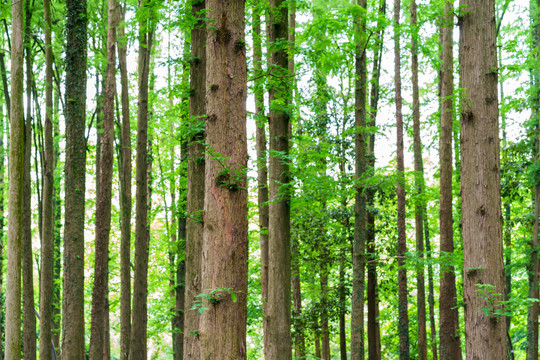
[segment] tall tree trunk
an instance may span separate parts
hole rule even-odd
[[[289,203],[290,195],[285,187],[289,182],[289,167],[285,159],[289,152],[289,117],[287,107],[289,102],[288,95],[288,60],[286,44],[288,39],[288,8],[283,0],[270,0],[269,7],[270,11],[267,26],[267,33],[269,44],[269,66],[273,67],[276,77],[269,84],[269,92],[270,112],[269,116],[270,144],[269,148],[272,155],[269,160],[269,227],[268,264],[269,268],[268,279],[267,330],[268,338],[265,356],[270,359],[291,359],[292,355],[291,344],[291,318],[290,314],[291,272],[290,231],[290,207]]]
[[[44,183],[43,192],[43,232],[41,244],[41,264],[40,307],[39,356],[40,360],[52,360],[52,339],[53,295],[53,274],[54,258],[53,245],[54,217],[53,208],[55,156],[54,151],[53,126],[52,122],[53,112],[53,82],[51,28],[52,24],[51,20],[50,5],[50,0],[44,0],[43,4],[44,10],[45,54],[46,69],[45,82],[46,89],[45,98],[44,154],[43,171],[43,179]]]
[[[54,224],[53,233],[53,252],[54,256],[53,273],[53,307],[52,322],[53,340],[56,354],[60,357],[61,313],[62,302],[61,298],[62,266],[62,256],[60,247],[62,243],[61,231],[62,225],[62,201],[60,195],[60,175],[54,175],[53,197],[53,220]],[[53,139],[54,157],[54,165],[58,164],[60,155],[59,150],[59,138],[60,133],[58,117],[54,115],[53,120],[53,130],[55,138]],[[58,91],[54,91],[53,113],[58,115],[59,111],[60,95]]]
[[[461,86],[464,90],[461,114],[461,137],[462,181],[461,186],[463,218],[464,266],[464,290],[466,349],[467,359],[488,358],[499,358],[506,353],[506,328],[504,318],[495,312],[502,310],[501,300],[504,293],[504,272],[502,242],[502,225],[500,183],[499,138],[497,84],[497,64],[495,20],[495,0],[461,0],[460,6],[468,8],[461,19],[460,57],[461,69]]]
[[[32,239],[32,233],[31,224],[32,220],[31,191],[31,172],[32,130],[32,58],[30,42],[30,25],[31,17],[30,0],[25,0],[25,18],[26,22],[25,29],[26,66],[26,111],[24,145],[23,194],[23,203],[22,261],[23,291],[23,350],[24,358],[31,360],[36,359],[36,323],[34,297],[33,264]]]
[[[351,333],[351,358],[364,360],[364,304],[365,282],[365,251],[367,218],[366,217],[366,201],[362,186],[357,186],[355,200],[355,217],[352,261],[353,267],[353,283]],[[366,58],[367,37],[366,30],[366,16],[354,18],[355,25],[356,47],[355,61],[356,65],[355,98],[355,126],[358,130],[366,126],[366,105],[367,83]],[[355,137],[355,178],[357,182],[365,175],[366,167],[366,135],[364,131],[357,131]],[[367,0],[358,0],[357,4],[363,9],[367,9]]]
[[[453,256],[454,246],[452,204],[452,134],[454,109],[453,100],[453,5],[450,1],[445,3],[441,41],[442,52],[441,93],[440,154],[440,248],[445,256]],[[441,278],[439,306],[440,318],[440,352],[441,360],[461,360],[462,356],[459,336],[457,299],[454,266],[441,266]]]
[[[539,299],[540,260],[539,259],[538,247],[540,244],[539,232],[540,224],[540,182],[534,185],[534,218],[533,233],[531,241],[531,255],[529,267],[529,291],[528,295],[529,299]],[[528,308],[527,323],[527,341],[526,360],[538,359],[539,355],[539,319],[540,306],[537,300],[530,303]],[[535,80],[533,96],[534,105],[533,114],[536,118],[536,148],[535,165],[540,166],[540,91],[539,87],[540,83],[540,63],[537,62],[533,71],[533,79]],[[538,12],[540,8],[540,0],[531,4],[532,21],[534,25],[534,53],[538,55],[540,48],[540,13]]]
[[[340,286],[339,295],[340,306],[339,313],[339,334],[340,360],[347,360],[347,351],[346,316],[346,300],[345,267],[345,256],[346,255],[342,254],[340,259],[339,272],[339,288]]]
[[[268,192],[267,142],[266,137],[266,126],[267,120],[265,115],[264,102],[264,85],[262,67],[262,53],[261,18],[261,4],[254,2],[253,9],[254,18],[253,23],[253,51],[255,110],[256,132],[256,143],[258,175],[257,174],[258,188],[258,199],[261,264],[261,291],[263,311],[263,327],[264,349],[267,349],[268,336],[267,331],[268,321],[267,312],[268,288],[268,227],[269,221]]]
[[[207,60],[206,64],[207,84],[206,101],[208,117],[206,125],[205,185],[204,216],[202,279],[202,290],[212,298],[203,303],[208,309],[201,315],[200,328],[201,359],[246,359],[247,285],[247,265],[248,249],[247,226],[247,164],[246,101],[247,83],[244,23],[245,4],[243,0],[224,2],[220,0],[207,0],[208,17],[217,29],[207,33],[206,48]]]
[[[128,360],[135,360],[146,359],[147,355],[147,302],[148,280],[148,260],[149,236],[148,213],[149,204],[148,153],[148,94],[150,58],[154,28],[153,24],[152,7],[147,0],[143,0],[139,7],[139,47],[138,70],[139,74],[138,85],[137,141],[136,170],[136,224],[134,266],[133,298],[132,321]]]
[[[376,234],[374,209],[375,197],[375,189],[369,187],[366,191],[366,202],[369,208],[373,210],[367,212],[367,222],[366,235],[367,255],[369,260],[367,263],[367,290],[368,322],[367,326],[368,332],[368,358],[371,360],[381,360],[380,328],[379,321],[378,279],[377,278],[377,256],[375,242]],[[383,23],[386,13],[386,0],[380,0],[378,9],[377,32],[375,38],[375,43],[371,83],[370,102],[369,127],[375,127],[380,93],[379,86],[384,35],[384,28]],[[375,133],[370,133],[368,139],[368,145],[367,170],[374,173],[375,169]]]
[[[3,270],[5,254],[4,239],[4,235],[5,231],[4,226],[5,217],[4,212],[4,202],[5,170],[5,166],[6,148],[4,147],[5,121],[3,106],[1,109],[0,126],[0,195],[1,193],[0,200],[0,288],[4,282],[4,272]],[[0,312],[5,311],[5,302],[0,299]],[[0,321],[0,334],[4,334],[4,324]],[[2,351],[0,352],[0,360],[4,359]],[[0,336],[0,347],[2,347],[2,339]]]
[[[191,310],[196,296],[201,294],[203,219],[205,182],[204,145],[204,127],[206,80],[206,30],[204,18],[204,10],[206,5],[204,0],[191,0],[192,15],[198,20],[191,32],[190,88],[192,89],[189,112],[190,116],[189,125],[193,128],[192,135],[188,140],[188,161],[187,212],[185,262],[186,271],[185,278],[185,306],[184,329],[184,358],[198,360],[200,356],[199,339],[198,335],[200,317],[198,311]]]
[[[101,138],[101,147],[99,179],[100,188],[97,194],[94,280],[92,299],[92,309],[90,351],[90,360],[97,360],[103,358],[104,353],[105,335],[109,332],[106,327],[108,316],[107,308],[108,296],[108,274],[110,225],[111,219],[111,195],[112,191],[114,124],[114,105],[116,89],[116,42],[117,8],[116,0],[108,0],[107,65],[106,82],[104,94],[103,130]]]
[[[22,1],[12,2],[12,32],[11,65],[11,102],[9,160],[9,184],[8,217],[7,260],[6,289],[9,289],[6,296],[5,360],[20,360],[21,346],[21,264],[22,230],[23,180],[24,136],[23,91],[23,5]]]
[[[127,66],[127,46],[125,41],[118,41],[118,54],[121,82],[122,123],[121,142],[121,161],[119,173],[120,182],[121,226],[120,264],[121,280],[120,321],[120,360],[127,360],[129,353],[129,345],[131,326],[131,271],[130,267],[131,259],[131,219],[132,207],[131,176],[132,166],[130,114],[129,105],[129,96]],[[125,29],[124,22],[126,9],[124,4],[122,11],[122,18],[118,29],[119,35],[119,39],[124,39],[125,35]]]
[[[406,226],[405,191],[403,131],[402,99],[401,88],[401,66],[400,27],[399,20],[400,16],[401,0],[394,0],[394,28],[395,78],[396,119],[397,135],[397,188],[396,186],[398,208],[397,213],[398,243],[398,306],[399,324],[398,328],[399,336],[399,346],[400,360],[408,360],[410,349],[409,330],[407,290],[407,275],[405,266],[406,246]]]
[[[417,200],[415,204],[415,227],[416,249],[419,262],[417,266],[417,325],[418,347],[418,360],[427,360],[427,342],[426,319],[424,270],[424,232],[423,225],[424,212],[424,201],[422,200],[424,183],[422,148],[420,129],[420,106],[418,76],[418,32],[416,0],[412,0],[410,5],[411,27],[412,40],[411,45],[411,62],[412,76],[413,98],[413,121],[414,155],[415,184],[416,190]]]

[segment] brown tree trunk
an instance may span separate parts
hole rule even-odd
[[[39,358],[42,360],[52,360],[52,343],[53,303],[53,268],[54,264],[53,239],[54,216],[53,209],[55,156],[54,152],[52,116],[53,118],[53,83],[51,28],[50,0],[44,0],[43,4],[44,9],[45,56],[46,67],[45,84],[46,88],[45,101],[44,151],[43,174],[43,224],[42,226],[43,232],[41,244],[41,262],[40,307]]]
[[[443,20],[441,42],[442,52],[441,91],[441,109],[440,142],[439,150],[440,156],[440,248],[445,256],[453,256],[454,246],[452,204],[452,136],[454,105],[453,107],[453,4],[446,1]],[[439,306],[440,316],[440,352],[441,360],[461,360],[462,356],[459,337],[457,299],[454,268],[450,266],[441,266],[441,278]]]
[[[405,191],[403,131],[402,99],[401,88],[401,59],[400,36],[400,26],[399,21],[401,4],[401,0],[394,0],[394,28],[395,78],[396,119],[397,135],[397,188],[396,186],[398,208],[397,213],[398,243],[398,307],[399,323],[398,327],[400,360],[409,360],[410,345],[409,334],[407,276],[405,265],[406,247],[406,226]]]
[[[125,41],[118,41],[118,54],[121,82],[122,123],[120,167],[119,174],[120,181],[121,227],[120,264],[121,281],[120,318],[120,360],[127,360],[129,353],[129,344],[131,324],[131,271],[130,267],[131,259],[131,216],[132,210],[131,173],[132,169],[131,138],[128,79],[127,70],[127,46]],[[122,8],[122,17],[118,30],[120,39],[125,38],[125,28],[124,23],[126,8]]]
[[[192,91],[190,99],[190,119],[191,135],[188,139],[188,161],[187,210],[185,265],[186,270],[185,279],[185,302],[184,331],[184,359],[200,360],[199,336],[198,338],[200,316],[198,311],[191,310],[196,296],[202,293],[201,283],[202,257],[203,219],[205,182],[204,145],[204,116],[206,112],[205,103],[206,81],[206,31],[203,12],[206,7],[205,0],[191,0],[192,15],[198,20],[191,32],[191,40],[190,87]]]
[[[139,22],[138,93],[137,136],[136,177],[137,186],[136,191],[136,224],[134,266],[133,299],[132,320],[128,360],[141,360],[147,358],[147,307],[148,273],[149,226],[148,221],[149,196],[148,180],[148,117],[149,113],[148,104],[149,76],[150,58],[154,28],[153,26],[152,9],[148,0],[144,0],[139,7]]]
[[[202,313],[200,323],[200,343],[201,359],[246,359],[247,285],[247,263],[248,249],[247,226],[247,148],[246,117],[247,73],[244,30],[245,2],[241,0],[225,2],[218,0],[207,0],[208,20],[213,23],[217,31],[208,31],[206,45],[207,60],[206,64],[207,84],[206,101],[208,117],[206,125],[205,185],[203,242],[202,285],[203,292],[210,298],[202,302],[208,309]]]
[[[366,200],[362,186],[357,186],[355,198],[355,217],[352,261],[353,267],[353,286],[351,322],[351,358],[360,360],[364,359],[364,304],[365,282],[365,255],[367,216],[366,211]],[[367,38],[365,17],[357,17],[354,19],[355,25],[356,47],[355,61],[356,65],[355,98],[355,128],[363,128],[366,124],[366,105],[367,83],[366,58],[366,48]],[[365,175],[366,167],[366,135],[364,131],[357,131],[355,138],[355,178],[357,182]],[[363,9],[367,9],[367,0],[358,0],[357,4]]]
[[[529,299],[539,299],[540,259],[539,261],[538,246],[540,245],[539,230],[540,226],[539,222],[540,212],[540,182],[534,185],[534,218],[533,233],[531,241],[531,255],[529,267],[529,291],[528,295]],[[527,339],[526,360],[539,359],[539,320],[540,304],[536,301],[529,304],[527,318]],[[535,165],[540,166],[540,92],[538,87],[540,83],[540,63],[535,63],[536,68],[533,72],[533,79],[535,80],[533,97],[534,101],[533,106],[533,114],[536,119],[536,152]],[[531,7],[532,21],[534,25],[534,50],[537,54],[540,49],[540,15],[537,10],[540,9],[540,0],[537,0]]]
[[[290,314],[291,272],[290,231],[290,218],[289,191],[283,186],[289,183],[289,167],[285,159],[289,151],[289,117],[287,109],[288,101],[288,58],[286,48],[276,45],[288,41],[288,9],[283,0],[270,0],[270,12],[267,25],[268,40],[270,45],[269,56],[269,64],[275,69],[274,73],[276,77],[269,83],[269,90],[270,112],[269,116],[270,130],[270,150],[271,154],[269,162],[269,244],[268,248],[269,258],[267,319],[268,339],[265,355],[270,359],[291,359],[292,355],[291,344],[291,318]]]
[[[101,146],[99,180],[100,187],[97,196],[94,280],[92,298],[92,317],[91,321],[90,360],[97,360],[103,358],[105,340],[104,336],[109,332],[105,325],[108,324],[108,312],[106,311],[108,299],[108,273],[109,251],[109,241],[111,222],[111,204],[113,161],[114,123],[114,105],[116,89],[116,37],[117,15],[117,5],[115,0],[108,0],[107,66],[106,81],[104,95],[103,130],[101,138]]]
[[[31,360],[36,359],[36,323],[34,297],[33,264],[32,239],[32,233],[31,224],[32,220],[31,189],[31,172],[32,130],[32,57],[30,43],[30,30],[31,12],[29,0],[25,0],[25,18],[26,22],[25,31],[26,65],[26,110],[24,145],[23,194],[23,215],[22,251],[23,300],[23,350],[24,358]]]
[[[60,196],[60,175],[54,176],[53,197],[53,220],[54,224],[53,233],[53,252],[54,256],[53,273],[53,293],[52,324],[53,340],[56,354],[60,359],[61,312],[62,303],[61,298],[62,258],[61,249],[62,240],[61,236],[62,220],[62,202]],[[54,157],[54,161],[55,167],[58,162],[60,157],[58,139],[60,134],[58,120],[53,121],[53,132],[56,139],[53,139]],[[53,113],[59,113],[60,96],[58,91],[54,91]]]
[[[268,196],[268,178],[267,155],[266,125],[267,121],[265,114],[264,103],[264,82],[262,68],[261,5],[258,3],[254,3],[253,10],[254,17],[253,22],[253,52],[255,109],[256,131],[256,143],[258,174],[258,200],[260,239],[261,285],[261,291],[263,311],[263,336],[265,344],[264,349],[268,346],[267,324],[268,325],[267,319],[268,281],[268,229],[269,219]]]
[[[367,212],[366,244],[368,260],[367,265],[367,296],[368,318],[367,331],[368,329],[368,358],[371,360],[381,360],[381,350],[379,316],[378,283],[377,272],[377,256],[375,243],[376,231],[374,210]],[[371,83],[370,102],[369,127],[376,127],[376,120],[378,109],[379,93],[379,81],[380,77],[384,35],[384,29],[383,22],[386,12],[386,0],[380,0],[378,11],[379,18],[377,22],[377,32],[375,38],[375,43]],[[375,133],[370,133],[368,139],[368,155],[367,170],[374,173],[375,169]],[[366,191],[366,203],[370,209],[374,209],[375,195],[375,189],[369,187]]]
[[[495,0],[461,0],[460,6],[468,8],[461,18],[460,58],[461,68],[461,86],[464,90],[461,114],[461,137],[462,181],[461,186],[463,217],[465,326],[467,359],[489,358],[494,359],[506,355],[506,331],[504,317],[496,313],[504,309],[500,302],[504,293],[504,272],[502,242],[502,225],[500,183],[499,132],[498,118],[496,32],[495,27]]]
[[[411,62],[412,76],[413,98],[413,121],[414,155],[415,184],[416,190],[417,200],[415,204],[415,227],[416,249],[419,262],[417,266],[417,321],[418,353],[418,360],[427,360],[427,342],[426,319],[424,268],[424,231],[423,226],[424,212],[424,201],[422,200],[424,183],[422,148],[420,129],[420,107],[418,77],[418,31],[416,1],[412,0],[410,6],[412,43],[411,41]]]
[[[23,94],[23,5],[22,1],[12,2],[12,32],[11,65],[11,105],[9,155],[8,235],[7,242],[7,260],[6,289],[10,289],[6,294],[5,360],[20,360],[21,346],[21,266],[22,232],[23,177],[24,141]]]

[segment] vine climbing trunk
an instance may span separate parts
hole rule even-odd
[[[501,303],[505,289],[502,241],[502,216],[501,211],[498,106],[497,83],[498,85],[495,18],[495,0],[460,0],[460,6],[468,10],[461,16],[460,57],[460,65],[461,85],[463,89],[461,115],[461,157],[462,161],[461,174],[462,179],[461,188],[463,221],[464,287],[466,348],[467,359],[490,358],[499,358],[506,353],[506,327]]]

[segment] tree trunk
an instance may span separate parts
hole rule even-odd
[[[206,81],[206,30],[204,18],[204,10],[206,5],[204,0],[191,0],[192,15],[198,20],[191,32],[191,52],[190,73],[191,84],[190,111],[190,126],[192,130],[188,139],[188,161],[187,210],[185,265],[186,270],[185,279],[185,302],[184,331],[184,359],[200,360],[199,336],[198,338],[200,316],[198,311],[191,310],[196,296],[201,294],[202,248],[203,226],[204,195],[205,187],[204,182],[205,174],[204,127],[206,110],[205,103]]]
[[[206,101],[208,117],[206,128],[205,184],[204,217],[202,279],[202,290],[208,297],[202,304],[208,308],[202,313],[200,323],[200,343],[201,359],[246,359],[247,281],[248,240],[247,235],[247,149],[246,116],[247,75],[244,28],[245,4],[242,0],[225,2],[218,0],[207,0],[208,17],[217,30],[207,32],[206,48],[207,60],[206,64],[207,84]]]
[[[55,156],[54,151],[53,124],[52,125],[53,111],[53,82],[51,28],[50,0],[44,0],[43,4],[44,9],[45,54],[46,69],[45,82],[46,89],[45,100],[44,152],[43,175],[44,184],[43,191],[43,217],[41,251],[40,320],[39,343],[39,356],[40,360],[52,360],[52,334],[53,312],[53,277],[54,255],[53,248],[54,214],[53,209]]]
[[[24,358],[31,360],[36,359],[36,323],[34,297],[33,264],[32,239],[32,233],[31,177],[32,126],[32,57],[30,43],[30,30],[31,12],[29,0],[25,0],[25,18],[26,22],[25,31],[26,67],[26,110],[24,145],[23,194],[23,215],[22,251],[23,300],[23,350]]]
[[[262,65],[262,53],[261,18],[261,4],[254,3],[253,10],[254,17],[253,24],[253,66],[255,105],[256,135],[256,143],[258,174],[258,200],[260,239],[261,285],[261,291],[263,311],[263,336],[265,344],[264,349],[268,346],[267,314],[268,286],[268,230],[269,218],[268,195],[268,178],[267,155],[266,125],[267,121],[265,114],[264,103],[264,83]]]
[[[7,245],[7,280],[6,289],[10,290],[6,295],[5,360],[20,360],[21,348],[21,264],[22,228],[23,178],[24,140],[23,91],[23,5],[22,1],[12,2],[12,32],[11,65],[11,102],[9,160],[8,232]]]
[[[531,255],[529,267],[529,288],[528,299],[540,299],[539,292],[540,262],[538,251],[538,247],[540,244],[539,232],[540,210],[540,182],[534,185],[534,218],[533,233],[531,241]],[[538,320],[539,316],[540,308],[538,301],[529,303],[527,319],[527,337],[526,360],[539,359],[539,324]],[[540,92],[538,87],[540,83],[540,63],[537,62],[533,71],[533,78],[535,81],[533,91],[533,115],[536,119],[536,144],[535,142],[536,150],[535,166],[540,166]],[[537,54],[540,49],[540,15],[538,11],[540,8],[540,0],[537,0],[531,7],[532,21],[534,25],[534,32],[533,36],[534,42],[534,50]]]
[[[148,0],[144,0],[139,6],[139,47],[138,70],[139,74],[138,85],[137,143],[136,168],[136,224],[134,266],[133,298],[132,321],[128,360],[141,360],[147,358],[147,302],[148,280],[148,259],[149,237],[148,212],[149,205],[148,172],[148,93],[150,58],[154,28],[153,26],[152,9]]]
[[[462,181],[461,186],[463,218],[464,264],[464,289],[466,348],[467,359],[490,358],[499,358],[506,353],[506,331],[504,316],[497,314],[504,308],[499,302],[503,300],[504,288],[504,272],[502,242],[502,225],[500,183],[499,137],[498,115],[495,13],[495,0],[461,0],[460,6],[468,8],[461,19],[460,57],[461,69],[461,86],[464,90],[461,114],[461,137]]]
[[[109,332],[106,327],[108,315],[106,311],[108,299],[108,282],[109,240],[111,224],[111,204],[113,161],[114,123],[114,105],[116,89],[116,37],[117,15],[117,5],[115,0],[108,0],[107,64],[106,82],[104,94],[103,130],[101,138],[101,147],[99,179],[100,188],[97,194],[94,280],[92,298],[92,309],[90,351],[90,360],[97,360],[103,358],[105,340],[104,336]]]
[[[269,5],[270,11],[267,26],[267,33],[270,46],[269,55],[269,66],[273,67],[276,77],[268,84],[270,108],[269,120],[270,128],[270,151],[272,155],[269,160],[269,244],[268,248],[269,258],[267,319],[268,339],[265,354],[268,359],[291,359],[292,355],[291,346],[291,318],[290,314],[291,272],[290,231],[290,215],[289,192],[285,187],[289,182],[289,166],[285,159],[289,153],[289,117],[287,107],[289,102],[288,97],[288,58],[286,48],[275,45],[288,41],[288,8],[283,0],[271,0]]]
[[[452,134],[454,109],[453,104],[453,3],[446,2],[444,12],[441,41],[442,52],[441,91],[441,96],[440,155],[440,248],[445,256],[453,257],[454,247],[452,204]],[[459,336],[457,299],[454,266],[441,266],[441,278],[439,306],[440,318],[440,352],[441,360],[461,360],[462,356]],[[445,261],[446,264],[452,261]]]
[[[399,336],[399,346],[400,360],[409,360],[410,344],[409,335],[407,277],[405,265],[406,247],[406,227],[405,190],[404,161],[403,128],[402,102],[401,87],[401,67],[400,26],[399,21],[401,4],[401,0],[394,0],[394,28],[395,78],[396,119],[397,135],[397,174],[398,178],[396,187],[398,208],[397,213],[398,243],[398,305],[399,324],[398,328]]]
[[[379,316],[378,283],[377,274],[377,256],[375,243],[376,231],[374,210],[367,212],[367,224],[366,233],[367,255],[369,260],[367,264],[367,290],[368,322],[367,326],[368,332],[368,358],[371,360],[381,360],[381,352]],[[369,127],[375,127],[380,93],[379,86],[384,35],[384,29],[383,22],[386,12],[386,0],[380,0],[378,12],[377,31],[375,39],[371,85],[370,102]],[[367,170],[374,173],[375,169],[375,133],[370,133],[368,139],[368,145]],[[374,209],[375,195],[375,189],[369,187],[366,191],[366,202],[369,209]]]
[[[364,304],[365,282],[365,251],[367,218],[366,217],[366,201],[361,184],[356,189],[354,234],[352,259],[353,267],[353,283],[351,333],[351,358],[364,360]],[[367,39],[365,17],[355,17],[356,52],[355,111],[355,128],[366,127],[366,103],[367,85],[366,54],[365,50]],[[360,181],[366,170],[366,135],[364,131],[357,131],[355,137],[355,181]],[[367,0],[358,0],[357,4],[363,9],[367,9]]]
[[[130,113],[129,108],[129,96],[127,66],[127,46],[125,41],[118,41],[118,55],[121,80],[122,126],[121,141],[121,161],[119,173],[120,182],[121,226],[120,264],[121,282],[120,317],[120,360],[127,360],[129,353],[129,344],[131,325],[131,271],[130,267],[131,259],[131,216],[132,208],[131,175],[132,167]],[[118,30],[120,39],[125,38],[125,28],[124,23],[126,8],[122,8],[122,18]]]
[[[415,203],[415,228],[416,250],[419,261],[417,268],[417,325],[418,347],[418,360],[427,360],[427,342],[426,319],[424,268],[424,233],[423,224],[424,212],[424,201],[422,200],[424,183],[422,148],[420,129],[420,105],[418,81],[418,31],[416,1],[412,0],[410,6],[412,43],[411,41],[411,61],[412,77],[413,99],[413,122],[414,156],[415,183],[417,199]]]

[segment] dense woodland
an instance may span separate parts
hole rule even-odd
[[[0,3],[0,344],[0,360],[163,359],[329,359],[539,360],[540,74],[540,0],[138,0],[22,0]]]

